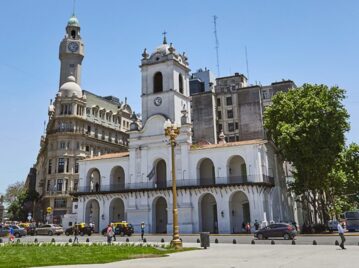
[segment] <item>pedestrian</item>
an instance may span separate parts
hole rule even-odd
[[[10,226],[9,229],[9,241],[12,242],[14,241],[14,230],[12,226]]]
[[[99,183],[97,181],[95,185],[96,191],[97,192],[99,192]]]
[[[256,219],[254,224],[255,230],[258,230],[259,228],[259,223]]]
[[[296,231],[298,231],[297,224],[294,220],[292,223],[292,224]]]
[[[251,227],[249,222],[248,222],[245,227],[247,233],[251,233]]]
[[[346,240],[344,236],[344,229],[340,223],[338,222],[337,228],[338,230],[339,235],[341,239],[340,247],[343,249],[347,249],[344,247],[344,243]]]
[[[245,232],[246,230],[246,225],[244,221],[242,223],[242,232]]]
[[[116,241],[116,227],[113,222],[112,224],[111,222],[111,226],[113,231],[113,240]]]
[[[106,230],[107,238],[107,243],[110,244],[111,244],[112,238],[114,234],[113,235],[113,230],[110,223],[109,225],[108,223],[107,232]]]
[[[75,221],[74,232],[74,238],[73,242],[74,244],[76,240],[77,243],[79,243],[78,238],[79,232],[79,228],[76,222]]]
[[[141,224],[141,238],[142,242],[144,238],[144,233],[145,225],[143,221]]]

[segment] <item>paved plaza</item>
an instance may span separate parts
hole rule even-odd
[[[348,246],[346,251],[334,246],[330,246],[294,245],[296,246],[284,245],[248,245],[212,244],[207,250],[201,249],[186,252],[171,254],[165,257],[137,259],[111,263],[105,264],[62,266],[53,266],[58,267],[74,268],[77,267],[100,267],[109,268],[113,267],[120,268],[162,268],[178,268],[182,267],[201,268],[205,267],[222,268],[240,268],[263,267],[270,268],[274,267],[289,268],[298,268],[309,267],[318,268],[339,267],[343,268],[347,267],[354,268],[359,262],[359,246]],[[186,243],[185,247],[198,247],[198,244]]]

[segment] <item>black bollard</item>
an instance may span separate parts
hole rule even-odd
[[[237,243],[235,238],[234,240],[233,238],[233,244],[236,244]]]
[[[90,242],[89,238],[87,238],[86,241],[88,244]]]
[[[183,238],[179,238],[180,241],[183,242],[182,239]]]
[[[313,240],[313,245],[317,245],[317,244],[316,240]]]
[[[19,244],[21,242],[20,239],[17,239],[17,243]]]
[[[126,238],[126,242],[129,242],[129,238]],[[143,241],[145,242],[145,238]]]
[[[0,243],[3,243],[3,241],[1,237],[0,239]]]
[[[271,240],[271,245],[275,245],[275,241],[273,240]]]
[[[70,243],[72,243],[72,239],[70,237],[69,242]]]
[[[55,239],[53,237],[51,240],[51,243],[55,243]]]
[[[38,243],[38,239],[36,237],[34,240],[34,243]]]
[[[254,245],[255,244],[255,240],[253,239],[252,239],[251,244]]]
[[[146,238],[144,238],[143,241],[145,244],[147,242]],[[126,239],[126,241],[127,241],[127,240]]]
[[[336,247],[337,246],[339,246],[339,243],[337,239],[335,242]]]
[[[162,237],[161,239],[161,243],[164,243],[164,239]]]
[[[218,243],[218,239],[216,237],[215,242],[217,245]]]
[[[296,245],[296,244],[295,240],[292,240],[292,245]]]
[[[197,239],[197,243],[200,243],[200,239]]]

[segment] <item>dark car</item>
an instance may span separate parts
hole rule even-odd
[[[114,225],[114,231],[116,235],[124,236],[125,235],[130,236],[134,233],[134,229],[132,225],[126,222],[115,222]],[[107,229],[107,227],[103,229],[101,233],[103,234],[101,235],[106,235]]]
[[[93,227],[88,226],[84,223],[79,223],[81,224],[76,224],[77,228],[78,226],[79,234],[80,236],[84,236],[85,234],[89,236],[91,236],[94,231]],[[69,236],[74,234],[75,226],[74,226],[65,230],[65,235]]]
[[[9,234],[9,228],[1,227],[0,228],[0,237],[7,237]]]
[[[276,224],[271,224],[261,229],[257,230],[254,234],[255,237],[261,240],[262,239],[266,239],[270,237],[283,237],[285,240],[292,239],[296,236],[297,233],[295,229],[291,224],[281,223],[274,223]]]

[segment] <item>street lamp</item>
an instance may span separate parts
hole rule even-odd
[[[181,249],[182,247],[182,242],[179,238],[178,214],[177,205],[176,181],[175,166],[175,157],[174,148],[176,144],[176,137],[178,136],[180,128],[174,123],[173,125],[169,119],[167,120],[166,120],[164,124],[165,136],[169,137],[170,144],[171,148],[172,173],[172,185],[173,207],[173,238],[171,242],[171,246],[172,246],[176,249]]]

